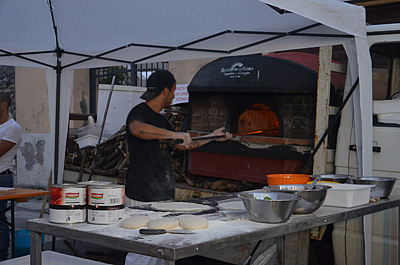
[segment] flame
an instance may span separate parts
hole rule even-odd
[[[247,135],[256,134],[264,132],[261,130],[260,131],[256,131],[243,133],[234,134],[234,136]]]

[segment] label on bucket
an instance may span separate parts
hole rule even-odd
[[[50,204],[55,205],[86,205],[86,187],[82,185],[75,185],[77,186],[69,185],[71,186],[63,185],[55,185],[50,188]]]
[[[88,204],[91,205],[112,206],[121,205],[125,204],[125,187],[123,186],[104,186],[104,188],[100,187],[88,187],[88,193],[89,195],[88,200]]]
[[[51,209],[50,207],[49,212],[49,222],[58,223],[79,223],[86,222],[86,209],[73,209],[67,210],[55,209]]]
[[[125,213],[125,210],[117,207],[116,209],[106,210],[94,210],[88,209],[88,221],[89,223],[98,224],[110,224],[114,223],[119,220],[122,219]]]

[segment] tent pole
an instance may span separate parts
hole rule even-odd
[[[54,13],[53,11],[52,4],[51,0],[49,0],[48,3],[50,8],[50,12],[52,20],[53,28],[55,36],[56,52],[57,60],[57,64],[55,68],[56,72],[56,99],[55,122],[55,131],[54,164],[54,184],[58,184],[58,172],[59,152],[59,135],[60,127],[59,129],[60,121],[60,101],[61,79],[61,70],[62,72],[61,59],[62,51],[59,44],[57,27],[55,23]]]
[[[56,105],[55,116],[55,134],[54,161],[54,184],[58,184],[58,180],[59,164],[58,166],[59,158],[59,135],[60,127],[59,129],[60,123],[60,101],[61,79],[61,73],[62,69],[61,64],[61,51],[59,47],[57,49],[57,57],[56,78],[56,102],[55,107]]]

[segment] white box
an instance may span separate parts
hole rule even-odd
[[[342,184],[324,183],[324,185],[328,185],[332,187],[332,188],[328,190],[326,198],[322,206],[348,207],[354,207],[370,203],[369,202],[370,194],[370,189],[376,185],[368,185],[346,184]]]
[[[80,149],[81,147],[81,149],[89,146],[95,147],[98,144],[99,136],[90,135],[86,135],[77,139],[75,139],[75,142],[78,143]],[[102,142],[107,139],[106,138],[102,138]]]
[[[105,265],[108,263],[104,263],[87,259],[81,258],[60,253],[51,251],[43,251],[42,254],[42,265],[79,265]],[[29,265],[30,263],[30,255],[26,255],[21,257],[12,259],[1,262],[2,265]]]

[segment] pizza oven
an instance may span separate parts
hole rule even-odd
[[[220,142],[214,141],[202,147],[189,152],[188,171],[191,175],[197,175],[238,180],[244,180],[257,183],[266,183],[266,175],[274,173],[298,173],[302,168],[314,144],[315,113],[317,84],[317,72],[301,64],[285,59],[259,55],[220,58],[206,65],[198,71],[188,87],[189,95],[190,134],[196,136],[211,132],[217,128],[224,127],[233,134],[243,134],[230,141]]]

